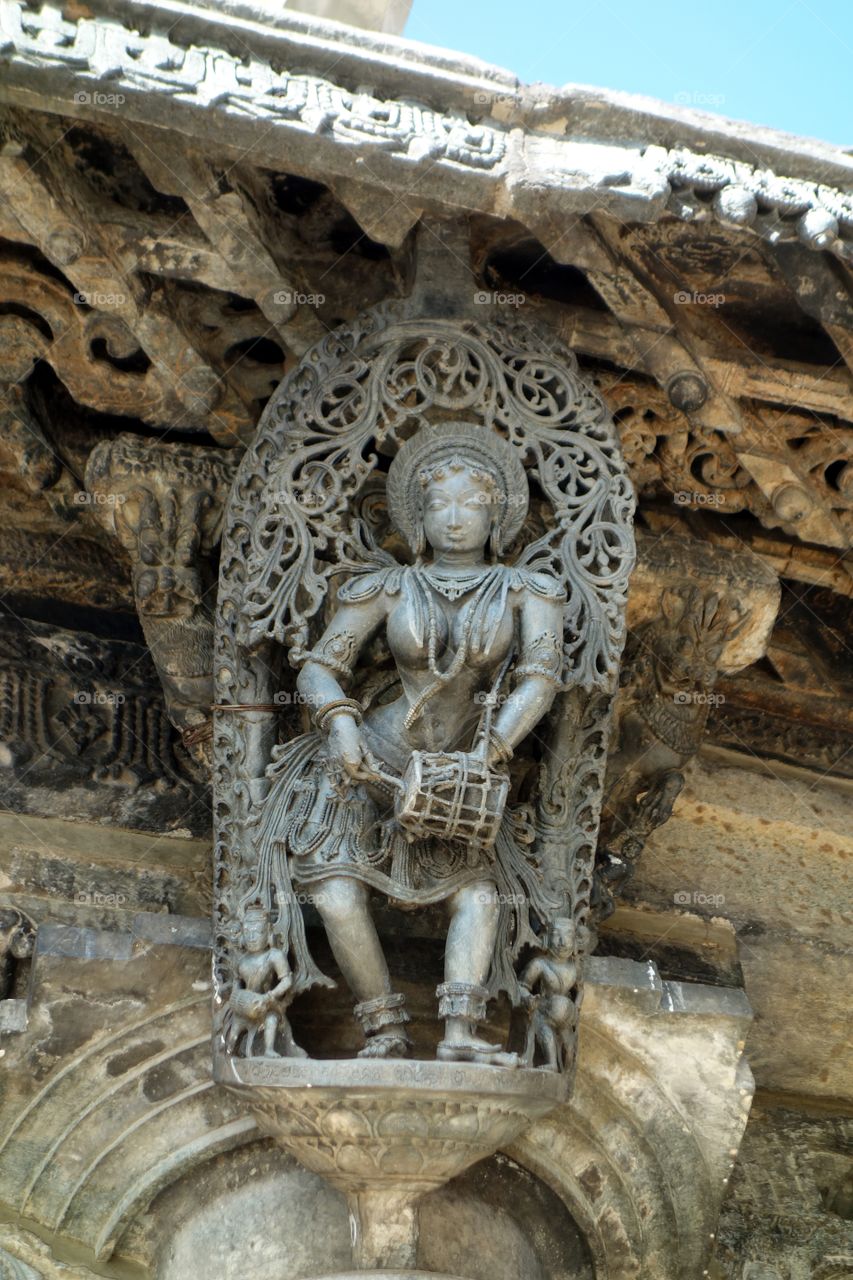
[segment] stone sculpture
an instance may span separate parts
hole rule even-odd
[[[629,637],[621,672],[614,747],[607,762],[606,795],[593,896],[594,913],[598,919],[607,918],[615,908],[614,896],[626,885],[650,834],[668,821],[684,783],[683,768],[700,748],[713,699],[724,647],[737,638],[751,620],[735,599],[715,590],[705,590],[686,581],[661,591],[658,615]]]
[[[0,911],[0,1000],[9,999],[13,993],[15,962],[32,957],[35,939],[35,928],[32,922],[17,908],[5,908]]]
[[[288,874],[312,889],[338,964],[357,1001],[356,1012],[367,1037],[364,1056],[401,1056],[407,1047],[402,996],[392,993],[388,970],[367,904],[369,886],[410,907],[446,901],[450,911],[444,980],[437,993],[446,1031],[437,1057],[515,1065],[516,1059],[475,1034],[486,1015],[486,1002],[500,982],[500,957],[509,945],[507,916],[501,938],[498,882],[520,903],[527,902],[526,884],[536,875],[525,859],[513,814],[505,809],[512,752],[548,711],[562,682],[562,584],[552,576],[492,559],[514,540],[528,509],[527,480],[515,447],[467,423],[446,423],[424,428],[403,445],[388,471],[389,516],[418,558],[412,566],[393,564],[349,579],[338,591],[338,609],[301,668],[297,687],[312,710],[316,731],[277,751],[262,823],[261,848],[272,842],[279,851],[272,873],[275,884],[285,884]],[[391,651],[399,684],[392,685],[393,699],[364,707],[347,694],[360,653],[377,631]],[[495,716],[487,699],[505,698]],[[510,692],[506,677],[513,661],[515,680]]]
[[[574,958],[575,944],[575,929],[571,919],[559,917],[551,923],[548,935],[549,954],[534,957],[526,966],[520,979],[531,1014],[524,1061],[532,1066],[537,1048],[541,1051],[546,1069],[553,1071],[563,1070],[571,1053],[572,1038],[576,1029],[576,1007],[570,996],[578,981],[578,965]]]
[[[292,988],[292,976],[286,955],[281,949],[270,945],[270,931],[266,913],[261,907],[252,907],[245,912],[241,943],[246,950],[237,965],[238,984],[232,989],[227,1016],[226,1045],[232,1051],[241,1036],[245,1035],[247,1055],[253,1054],[255,1035],[263,1027],[263,1054],[267,1057],[278,1057],[275,1045],[277,1035],[281,1032],[287,1056],[307,1056],[295,1043],[284,1009],[285,1001]]]
[[[147,643],[159,674],[170,719],[183,735],[183,745],[200,778],[207,777],[211,675],[212,619],[208,603],[213,577],[209,559],[219,540],[227,491],[233,477],[237,451],[141,441],[127,433],[100,443],[91,451],[86,470],[87,487],[94,500],[93,510],[104,527],[117,539],[131,560],[134,596]]]
[[[444,978],[437,992],[444,1033],[438,1059],[517,1067],[520,1057],[481,1033],[489,1000],[503,993],[517,1009],[525,1000],[516,969],[542,952],[553,919],[570,920],[556,963],[578,966],[589,897],[608,710],[622,642],[625,592],[632,559],[630,488],[603,402],[580,380],[572,353],[526,325],[413,319],[384,305],[317,346],[274,398],[235,482],[224,536],[218,631],[215,755],[218,762],[220,1000],[239,988],[244,913],[257,906],[271,919],[275,944],[290,958],[293,994],[330,981],[310,955],[298,896],[310,891],[365,1035],[364,1058],[396,1058],[409,1051],[404,997],[394,989],[369,906],[370,890],[408,908],[446,902],[450,914]],[[282,702],[310,714],[310,724],[285,723],[283,741],[275,741],[281,644],[299,677]],[[574,1031],[567,1031],[559,1062],[571,1063]]]

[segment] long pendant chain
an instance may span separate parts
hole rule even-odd
[[[432,593],[427,589],[426,593],[429,616],[428,631],[428,668],[435,678],[432,684],[422,692],[407,714],[404,724],[407,729],[419,718],[427,702],[445,685],[457,676],[466,662],[477,609],[488,585],[488,579],[481,584],[474,598],[463,607],[462,615],[463,619],[461,636],[458,649],[447,671],[441,672],[438,666],[437,655],[437,626],[436,605]]]

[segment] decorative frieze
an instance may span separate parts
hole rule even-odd
[[[225,116],[234,145],[249,144],[260,159],[264,135],[286,130],[294,165],[312,176],[362,177],[353,165],[368,154],[379,178],[401,181],[407,171],[425,170],[417,189],[449,204],[497,212],[524,222],[562,212],[583,212],[598,208],[642,221],[659,218],[666,208],[689,221],[706,215],[693,193],[716,193],[710,215],[726,226],[756,228],[772,243],[790,233],[814,251],[830,251],[845,260],[853,259],[853,199],[843,191],[723,157],[655,145],[633,146],[570,139],[489,123],[471,123],[462,110],[447,114],[416,103],[347,89],[322,76],[279,70],[261,56],[229,53],[226,30],[222,30],[222,45],[182,44],[174,36],[135,30],[107,17],[66,19],[60,9],[46,3],[37,13],[15,0],[4,0],[0,9],[0,36],[11,71],[10,90],[33,88],[50,102],[52,77],[64,72],[69,96],[76,90],[75,115],[114,117],[117,102],[130,120],[205,136],[211,116]],[[315,141],[313,164],[301,143],[310,138]],[[280,156],[280,143],[265,145]],[[452,193],[446,183],[456,173]]]

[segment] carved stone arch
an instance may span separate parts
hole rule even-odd
[[[228,949],[234,928],[234,902],[252,886],[253,854],[249,828],[253,801],[263,796],[263,776],[277,732],[277,644],[296,662],[306,655],[336,574],[392,563],[365,519],[349,518],[362,493],[372,495],[388,461],[405,441],[430,424],[460,420],[497,435],[517,448],[533,483],[535,499],[519,565],[556,576],[567,588],[563,641],[567,682],[549,721],[552,752],[541,764],[535,836],[554,899],[582,925],[588,910],[610,704],[624,637],[624,608],[634,555],[632,529],[633,495],[613,422],[599,394],[580,374],[574,354],[553,335],[519,320],[484,311],[483,318],[413,317],[405,304],[382,304],[335,331],[310,350],[273,396],[235,479],[223,532],[216,642],[214,759],[217,883],[217,967],[220,995],[229,988]]]
[[[170,1004],[93,1041],[41,1086],[0,1139],[0,1198],[22,1216],[85,1246],[97,1260],[110,1259],[126,1227],[144,1211],[158,1193],[199,1165],[258,1136],[256,1126],[211,1079],[209,1067],[209,1006],[206,996],[194,995]],[[162,1080],[172,1080],[173,1091],[162,1096]]]
[[[749,1108],[754,1079],[738,1048],[751,1012],[741,993],[733,991],[714,1016],[715,1036],[708,1036],[707,998],[711,989],[662,982],[652,969],[644,975],[639,965],[596,957],[591,961],[575,1086],[570,1101],[534,1123],[506,1152],[560,1195],[587,1242],[599,1280],[675,1280],[704,1273],[713,1250],[715,1225]]]

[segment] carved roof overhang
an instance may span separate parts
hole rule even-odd
[[[367,235],[392,248],[400,247],[423,212],[484,215],[536,237],[555,263],[583,271],[605,307],[561,306],[553,318],[578,351],[651,376],[703,429],[744,436],[738,453],[783,526],[805,541],[844,545],[837,519],[808,519],[789,484],[777,505],[761,454],[766,423],[747,431],[733,397],[849,418],[852,411],[853,316],[847,267],[853,257],[853,157],[838,149],[631,97],[582,89],[531,88],[480,62],[306,18],[284,17],[264,26],[240,15],[252,6],[230,3],[228,14],[187,4],[129,0],[66,19],[58,6],[26,7],[17,0],[0,0],[0,60],[5,66],[2,100],[26,109],[90,122],[118,134],[155,188],[188,201],[193,220],[134,217],[129,208],[88,205],[71,189],[50,217],[63,176],[61,164],[43,177],[33,169],[30,150],[49,156],[63,135],[30,140],[20,156],[6,152],[7,179],[0,214],[0,233],[15,241],[23,229],[63,271],[83,256],[85,223],[106,222],[99,255],[113,267],[93,280],[110,299],[127,272],[188,279],[254,299],[265,318],[298,355],[324,331],[316,318],[286,299],[300,296],[300,270],[283,271],[275,226],[264,227],[233,191],[245,169],[285,172],[328,185]],[[698,326],[681,300],[705,299],[680,268],[687,256],[694,267],[764,286],[759,264],[781,281],[804,314],[818,321],[841,356],[827,368],[775,356],[729,337],[708,304]],[[222,378],[176,334],[154,334],[149,325],[144,349],[154,364],[145,394],[145,419],[195,428],[223,395]],[[247,438],[252,430],[234,396],[224,395],[212,432]],[[140,301],[131,296],[120,318],[140,337]],[[677,250],[676,260],[642,229],[657,226]],[[91,274],[72,282],[87,295],[95,292]],[[647,279],[658,266],[664,284]],[[796,487],[796,466],[784,477]]]
[[[714,212],[723,223],[758,223],[771,240],[786,233],[777,223],[793,219],[802,240],[810,247],[853,259],[853,196],[841,189],[853,179],[853,159],[833,148],[798,143],[770,131],[723,128],[695,111],[661,118],[644,100],[579,90],[537,92],[474,60],[433,58],[402,41],[380,41],[349,31],[342,49],[339,25],[291,20],[276,28],[188,4],[125,2],[90,16],[64,17],[60,6],[29,7],[18,0],[1,0],[0,25],[7,102],[90,119],[114,119],[118,94],[123,121],[180,132],[221,152],[252,153],[252,163],[279,167],[286,147],[288,170],[321,180],[347,176],[411,191],[417,184],[417,200],[516,219],[534,229],[549,218],[597,210],[632,221],[654,221],[673,205],[687,219],[696,215],[689,194],[734,189],[716,202]]]
[[[84,10],[0,0],[0,57],[6,145],[0,158],[0,377],[14,385],[1,404],[3,447],[34,504],[48,502],[53,515],[23,515],[31,536],[55,537],[69,517],[98,539],[92,512],[73,507],[89,450],[115,430],[173,429],[228,445],[251,440],[264,402],[294,359],[360,309],[411,290],[412,266],[434,234],[412,235],[415,224],[469,226],[467,303],[504,289],[519,318],[543,321],[576,351],[616,419],[646,529],[746,549],[786,579],[851,597],[853,577],[844,554],[853,535],[853,156],[833,147],[626,95],[578,87],[529,86],[474,59],[293,14],[258,23],[249,0],[196,5],[169,0],[96,0]],[[51,368],[83,426],[63,422],[63,466],[58,467],[35,365]],[[318,203],[304,216],[276,198],[276,185],[307,180]],[[342,249],[327,231],[338,216],[349,218],[353,233]],[[265,365],[253,359],[261,344],[276,348]],[[439,293],[450,278],[435,270]]]

